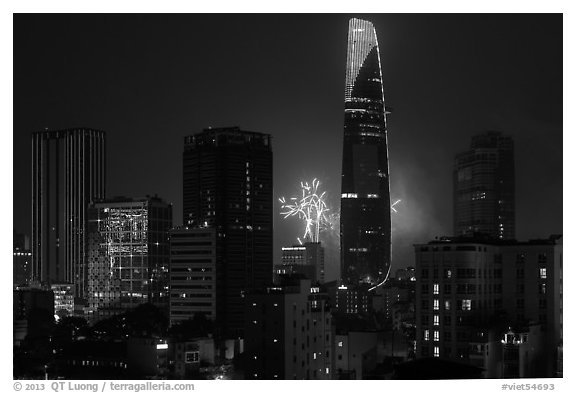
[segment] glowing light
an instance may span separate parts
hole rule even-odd
[[[312,242],[318,242],[321,228],[325,226],[331,227],[330,222],[325,212],[329,211],[325,201],[326,192],[319,193],[320,180],[314,179],[310,185],[308,182],[300,182],[302,194],[301,198],[293,197],[288,200],[283,197],[279,198],[281,204],[281,214],[284,219],[291,217],[297,217],[301,219],[305,222],[305,231],[303,236],[305,240],[307,239]],[[298,238],[299,243],[302,244],[302,241]]]
[[[398,199],[398,200],[394,202],[391,206],[391,210],[396,213],[398,213],[398,211],[394,208],[397,204],[401,202],[401,199]]]

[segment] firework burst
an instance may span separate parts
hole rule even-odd
[[[319,193],[320,180],[314,179],[311,183],[305,182],[300,182],[301,190],[301,197],[292,197],[287,200],[285,197],[278,198],[281,204],[281,214],[283,218],[294,217],[301,219],[305,222],[305,229],[303,237],[305,241],[318,242],[321,229],[330,228],[332,224],[326,213],[330,210],[327,206],[325,200],[326,192]]]

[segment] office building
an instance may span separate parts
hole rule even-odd
[[[183,224],[191,228],[206,227],[216,229],[217,256],[217,294],[216,305],[217,325],[222,329],[222,333],[230,338],[241,338],[244,325],[244,293],[255,288],[263,288],[272,283],[273,259],[273,243],[272,155],[270,135],[233,128],[206,129],[200,133],[186,137],[183,156]]]
[[[345,285],[364,283],[373,286],[381,284],[388,275],[391,261],[391,215],[386,118],[378,43],[375,29],[371,22],[352,18],[349,23],[345,99],[344,132],[342,172],[340,232],[341,264],[341,277]]]
[[[489,357],[488,354],[502,353],[502,337],[511,328],[519,332],[530,330],[537,336],[533,326],[540,325],[544,342],[542,356],[532,359],[533,363],[523,375],[527,377],[552,377],[560,367],[557,363],[557,350],[562,342],[563,317],[562,294],[562,244],[559,236],[552,236],[548,239],[524,242],[488,240],[476,240],[468,238],[446,238],[415,246],[416,258],[416,293],[417,357],[440,357],[480,366],[489,372],[488,377],[501,377],[503,357]]]
[[[245,350],[244,355],[245,379],[332,379],[332,319],[328,297],[325,293],[321,293],[318,287],[311,287],[309,280],[295,280],[280,287],[271,287],[248,294],[246,300]]]
[[[300,275],[305,278],[310,279],[312,283],[324,283],[324,249],[320,242],[307,242],[302,245],[294,245],[290,247],[282,247],[282,263],[274,266],[274,272],[275,282],[279,282],[279,276],[284,275]]]
[[[54,313],[57,318],[61,318],[74,315],[74,285],[65,283],[63,284],[55,284],[57,283],[51,285],[51,289],[54,295]]]
[[[172,325],[181,321],[192,319],[197,315],[201,314],[211,321],[216,319],[216,279],[217,275],[216,266],[216,228],[194,228],[190,229],[183,227],[170,229],[170,267],[169,271],[170,279],[170,324]]]
[[[453,178],[454,184],[454,228],[455,236],[473,236],[478,233],[499,239],[515,239],[515,198],[514,151],[512,138],[505,136],[498,132],[488,132],[473,137],[470,149],[456,156]]]
[[[172,206],[157,197],[149,197],[137,199],[119,197],[114,199],[96,202],[90,207],[88,259],[89,270],[88,285],[88,300],[91,317],[97,319],[107,317],[148,302],[167,310],[168,306],[168,281],[169,251],[168,232],[172,225]]]
[[[87,286],[87,265],[85,257],[87,249],[86,239],[87,227],[87,208],[91,202],[105,197],[105,132],[96,130],[82,128],[63,130],[34,132],[32,136],[32,279],[47,285],[54,283],[74,283],[76,297],[85,298]]]
[[[372,308],[370,306],[370,295],[366,287],[348,287],[344,285],[337,286],[339,287],[330,286],[328,290],[333,300],[334,308],[334,313],[349,314],[358,314],[367,315]]]

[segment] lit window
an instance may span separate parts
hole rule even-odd
[[[433,293],[434,295],[438,295],[439,293],[439,284],[435,283],[433,286]]]
[[[434,310],[439,310],[439,301],[438,299],[434,299],[434,306],[433,304]]]
[[[424,331],[424,341],[428,341],[429,339],[429,330],[427,329],[425,330]]]
[[[547,273],[546,268],[542,268],[538,269],[540,270],[540,278],[542,279],[546,279],[547,277]]]
[[[326,374],[329,374],[329,368],[325,368],[327,369],[325,370]]]
[[[199,361],[199,352],[197,351],[193,351],[195,352],[186,352],[185,355],[185,363],[198,363]]]
[[[438,326],[439,324],[439,315],[434,315],[434,326]]]
[[[439,331],[434,331],[433,338],[434,341],[439,341]]]
[[[440,347],[436,346],[434,348],[434,357],[439,357],[440,353],[439,355],[439,348]]]
[[[446,300],[445,303],[445,310],[450,310],[450,300]]]
[[[317,355],[315,351],[313,354],[313,359],[316,359],[317,357]]]
[[[278,342],[278,339],[273,339],[273,342],[276,343]]]
[[[462,310],[466,311],[470,311],[471,309],[471,300],[469,299],[463,299],[462,302]]]
[[[341,340],[338,344],[339,347],[342,347],[343,346],[343,342]]]

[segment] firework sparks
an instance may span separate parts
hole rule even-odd
[[[293,197],[288,200],[283,197],[279,198],[281,205],[281,214],[283,218],[294,217],[301,219],[305,222],[305,231],[303,236],[304,240],[308,240],[312,242],[318,242],[320,230],[325,227],[331,227],[331,224],[326,214],[329,210],[325,201],[326,192],[319,193],[320,180],[314,179],[311,184],[307,182],[300,182],[301,192],[301,198]],[[300,237],[297,241],[301,242]]]
[[[401,202],[401,199],[398,199],[398,200],[394,202],[391,206],[391,210],[396,213],[398,213],[398,212],[395,208],[396,205]]]

